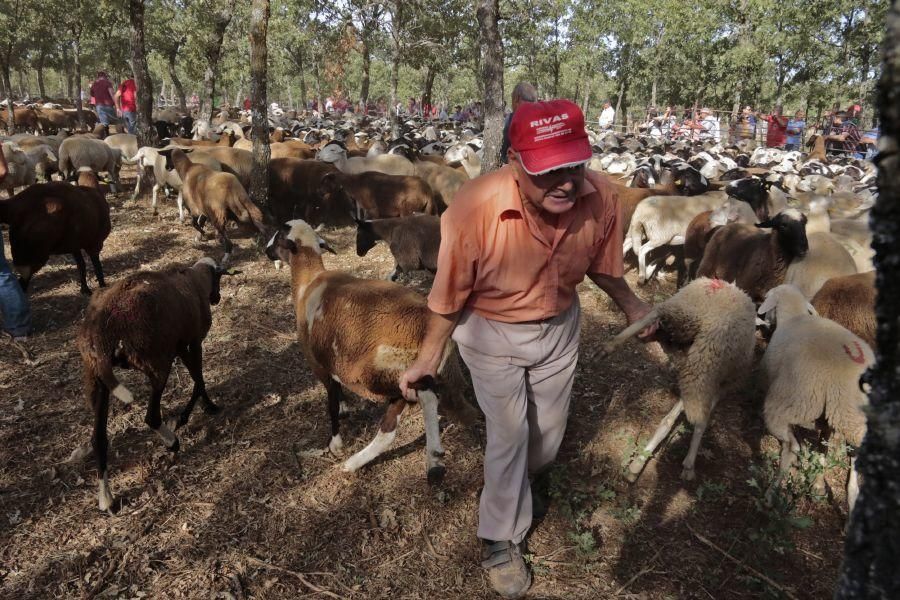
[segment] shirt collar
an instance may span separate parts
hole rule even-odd
[[[500,169],[505,176],[497,197],[497,202],[498,216],[508,211],[514,211],[521,214],[523,210],[522,201],[512,170],[514,168],[510,165],[505,165]],[[579,189],[576,193],[576,198],[580,198],[595,193],[597,190],[589,180],[585,176]]]

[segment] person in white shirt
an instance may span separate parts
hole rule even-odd
[[[607,99],[603,104],[603,109],[598,120],[599,128],[602,130],[611,129],[615,118],[615,109],[613,109],[610,102]]]
[[[707,108],[703,108],[700,110],[699,133],[699,139],[703,140],[708,139],[713,139],[718,142],[720,138],[720,128],[718,120],[713,115],[711,109]]]

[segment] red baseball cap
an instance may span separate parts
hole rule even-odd
[[[565,99],[559,99],[543,102],[527,102],[519,105],[514,114],[509,129],[510,146],[519,154],[521,162],[526,172],[532,175],[539,175],[552,170],[580,165],[591,159],[592,151],[585,128],[584,116],[580,108],[574,103]]]

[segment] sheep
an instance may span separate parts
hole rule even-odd
[[[684,258],[685,281],[681,282],[682,284],[695,278],[697,269],[709,240],[718,228],[730,223],[740,223],[753,224],[757,222],[757,216],[747,203],[730,197],[719,208],[698,214],[690,223],[686,229],[683,254]]]
[[[828,210],[832,203],[831,198],[816,197],[809,202],[809,209],[807,230],[809,233],[818,232],[830,233],[850,254],[856,266],[857,272],[866,272],[874,269],[873,261],[874,253],[872,246],[872,234],[866,220],[860,219],[831,219]]]
[[[269,161],[269,203],[275,222],[285,222],[300,216],[314,225],[324,224],[331,225],[346,225],[352,222],[350,215],[341,207],[325,203],[320,192],[320,181],[326,174],[339,172],[333,165],[315,160],[308,160],[293,158],[276,158]]]
[[[384,218],[406,216],[418,212],[434,215],[439,214],[441,206],[436,200],[430,186],[420,178],[389,175],[373,172],[352,175],[340,172],[326,174],[321,178],[319,190],[325,203],[339,205],[345,213],[353,212],[355,208],[362,209],[370,218]],[[318,215],[314,211],[311,216],[318,219]]]
[[[820,288],[810,302],[820,316],[833,320],[859,337],[874,348],[876,343],[877,322],[875,312],[876,289],[875,284],[875,271],[866,272],[831,278]]]
[[[760,364],[767,383],[764,416],[767,430],[781,442],[780,478],[789,472],[800,448],[790,428],[795,425],[810,429],[814,428],[815,421],[824,415],[829,425],[855,448],[861,443],[866,431],[866,418],[862,408],[867,404],[867,397],[860,388],[860,378],[868,367],[874,363],[874,353],[866,342],[835,322],[818,316],[803,294],[792,285],[781,285],[769,291],[758,312],[769,319],[773,314],[776,327]],[[851,472],[847,489],[848,503],[851,513],[858,493],[855,456],[851,461]]]
[[[431,187],[438,201],[445,205],[449,205],[458,190],[468,179],[464,173],[446,166],[425,160],[421,160],[414,163],[415,175],[419,177]],[[434,157],[439,159],[443,163],[442,159]]]
[[[166,158],[155,148],[146,146],[139,149],[134,156],[134,160],[137,165],[137,175],[135,187],[131,198],[133,202],[140,193],[142,183],[146,175],[146,170],[151,169],[153,173],[154,184],[151,191],[152,197],[151,204],[154,216],[158,214],[157,203],[157,193],[161,186],[167,186],[177,191],[177,204],[180,220],[184,219],[184,212],[182,188],[182,181],[175,169],[166,170]],[[221,165],[218,160],[204,153],[192,153],[192,162],[202,164],[215,171],[221,171]]]
[[[88,167],[81,167],[78,171],[77,185],[81,187],[94,189],[104,197],[108,191],[108,187],[105,183],[101,183],[95,173]]]
[[[359,279],[344,272],[325,270],[321,255],[328,247],[304,220],[292,220],[280,228],[268,243],[266,253],[271,260],[281,260],[290,265],[292,294],[300,345],[315,376],[327,389],[331,434],[329,449],[337,455],[343,448],[338,419],[343,395],[342,386],[365,398],[388,401],[389,405],[373,442],[343,463],[343,470],[350,472],[357,470],[387,450],[394,440],[400,415],[407,404],[399,388],[399,376],[415,359],[424,336],[429,312],[424,298],[415,292],[390,282]],[[437,411],[438,399],[431,389],[418,391],[425,422],[427,471],[429,482],[438,482],[444,475]],[[441,402],[446,408],[461,410],[462,376],[452,342],[447,343],[437,374],[444,380]]]
[[[395,267],[389,277],[390,281],[395,281],[400,273],[423,269],[435,274],[437,267],[437,261],[440,242],[440,218],[432,215],[416,215],[405,217],[362,221],[356,220],[357,226],[356,247],[358,256],[364,257],[379,239],[386,241],[395,260]]]
[[[123,160],[133,162],[133,158],[136,154],[138,150],[138,145],[137,138],[134,134],[124,133],[118,133],[105,137],[103,141],[112,148],[120,151]]]
[[[680,245],[684,243],[684,236],[688,225],[697,214],[720,206],[726,198],[725,192],[714,191],[694,196],[651,196],[641,201],[637,206],[629,224],[628,234],[623,244],[623,254],[632,248],[638,259],[639,276],[638,281],[643,285],[648,279],[646,263],[649,252],[656,248],[667,245]],[[643,242],[645,236],[647,241]]]
[[[797,258],[789,264],[785,276],[784,283],[791,284],[800,289],[807,299],[811,299],[828,279],[857,273],[857,267],[851,255],[837,239],[829,233],[821,232],[816,232],[807,235],[809,249],[805,256]]]
[[[109,511],[113,502],[108,480],[107,458],[108,452],[107,425],[110,393],[125,404],[132,404],[134,394],[116,378],[112,367],[134,368],[149,378],[152,390],[144,422],[158,434],[168,449],[177,453],[180,443],[174,431],[186,424],[198,397],[206,414],[216,414],[220,409],[209,398],[203,376],[202,361],[202,344],[210,328],[212,320],[210,306],[218,304],[220,297],[220,279],[225,272],[206,256],[190,267],[172,265],[160,271],[142,271],[131,274],[91,299],[76,338],[76,345],[82,357],[85,398],[94,415],[92,443],[98,470],[98,505],[101,511]],[[190,399],[176,419],[164,424],[161,417],[160,402],[176,355],[185,364],[194,383]]]
[[[347,148],[341,142],[330,142],[321,149],[317,156],[318,160],[332,164],[343,173],[354,175],[369,171],[373,171],[388,175],[403,176],[415,176],[415,168],[412,162],[401,156],[389,154],[373,157],[348,157]]]
[[[47,178],[54,167],[57,159],[49,147],[44,145],[37,146],[24,150],[14,142],[4,142],[1,147],[7,166],[7,177],[3,180],[1,189],[5,189],[10,197],[14,194],[15,188],[30,185],[36,182],[38,173]]]
[[[244,150],[219,146],[207,147],[200,146],[193,149],[192,155],[196,156],[202,153],[215,159],[220,163],[222,171],[235,175],[246,190],[250,190],[249,189],[253,168],[253,163],[252,152]]]
[[[460,143],[448,149],[444,155],[444,159],[448,165],[460,164],[470,179],[477,177],[481,174],[481,159],[476,152],[470,145],[464,143]]]
[[[724,387],[739,383],[750,369],[755,345],[755,307],[749,296],[736,286],[718,279],[699,278],[679,290],[675,295],[654,307],[645,317],[634,323],[602,347],[606,355],[658,319],[659,327],[656,336],[669,354],[677,372],[681,398],[664,418],[644,449],[630,462],[627,478],[632,482],[636,480],[653,452],[668,435],[682,411],[694,428],[689,450],[683,464],[682,478],[689,481],[695,478],[694,464],[703,434]]]
[[[77,176],[77,171],[80,167],[87,166],[97,173],[108,173],[111,181],[113,191],[117,191],[119,183],[119,173],[122,155],[120,150],[112,148],[102,141],[81,137],[68,137],[60,144],[59,159],[59,171],[67,181]]]
[[[192,162],[181,149],[173,149],[170,155],[179,176],[183,182],[182,190],[184,201],[191,214],[192,225],[199,233],[199,240],[204,240],[203,226],[208,219],[226,250],[221,263],[226,264],[230,258],[233,246],[226,234],[226,222],[231,221],[252,224],[263,236],[267,235],[261,211],[250,199],[246,191],[235,176],[229,173],[217,172],[201,164]]]
[[[72,254],[78,268],[82,295],[90,295],[91,291],[87,284],[85,263],[81,251],[85,250],[91,261],[100,287],[105,287],[104,275],[99,255],[105,241],[111,230],[108,204],[98,191],[58,182],[32,185],[5,202],[0,202],[0,223],[8,223],[13,263],[20,276],[21,287],[26,291],[33,275],[45,265],[51,255]]]

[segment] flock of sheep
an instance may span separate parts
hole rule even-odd
[[[357,253],[362,257],[379,240],[386,241],[397,263],[391,279],[413,270],[435,270],[440,237],[440,214],[461,186],[480,171],[481,133],[469,124],[407,122],[399,139],[391,139],[388,122],[357,117],[316,120],[286,119],[270,131],[272,155],[268,170],[270,223],[247,194],[252,168],[246,124],[223,119],[214,130],[193,126],[193,138],[171,136],[190,128],[182,119],[158,120],[154,129],[169,135],[156,147],[138,147],[134,135],[108,134],[101,125],[91,133],[69,134],[66,129],[17,134],[4,139],[3,150],[11,169],[6,189],[27,188],[0,204],[0,221],[9,225],[13,261],[25,284],[52,254],[73,254],[80,271],[82,292],[88,293],[82,249],[89,255],[101,287],[105,284],[99,254],[111,228],[101,175],[117,190],[123,162],[137,166],[136,199],[151,183],[154,214],[160,190],[176,192],[180,219],[186,209],[202,240],[208,222],[225,249],[222,259],[128,275],[92,297],[76,341],[83,358],[86,396],[96,416],[92,443],[100,480],[99,507],[106,511],[114,505],[108,482],[106,425],[110,395],[127,404],[135,398],[112,373],[116,366],[136,368],[149,378],[152,390],[145,421],[172,451],[178,448],[177,428],[185,424],[198,398],[207,412],[216,412],[203,381],[202,346],[234,246],[226,235],[232,221],[252,228],[268,239],[266,254],[272,261],[289,266],[299,341],[310,369],[326,388],[332,429],[329,448],[338,455],[343,446],[338,426],[345,388],[363,397],[390,401],[374,441],[346,461],[343,469],[354,472],[390,447],[405,403],[398,390],[399,375],[416,356],[428,316],[423,297],[397,283],[367,280],[324,268],[320,255],[331,249],[319,234],[322,227],[357,226]],[[850,158],[828,159],[820,142],[808,153],[755,148],[747,141],[735,146],[589,133],[596,154],[588,167],[605,172],[623,207],[623,250],[634,254],[642,285],[674,263],[680,291],[601,348],[607,354],[653,320],[660,320],[659,339],[677,371],[681,397],[627,471],[632,482],[683,411],[694,429],[682,477],[693,480],[700,441],[723,390],[750,374],[757,349],[766,348],[760,365],[767,389],[763,415],[767,428],[782,444],[781,470],[788,473],[800,449],[791,427],[813,428],[820,416],[851,445],[858,445],[866,431],[859,377],[873,361],[875,287],[867,215],[875,197],[873,164]],[[423,381],[420,397],[425,423],[428,480],[440,480],[444,470],[438,424],[438,403],[463,420],[471,419],[472,406],[463,399],[464,379],[453,347],[447,346],[438,381]],[[160,399],[176,355],[185,363],[195,384],[190,400],[173,424],[161,421]],[[852,467],[847,496],[851,507],[856,496],[856,474]],[[35,183],[56,175],[65,182]],[[90,450],[81,447],[72,457],[84,457]]]

